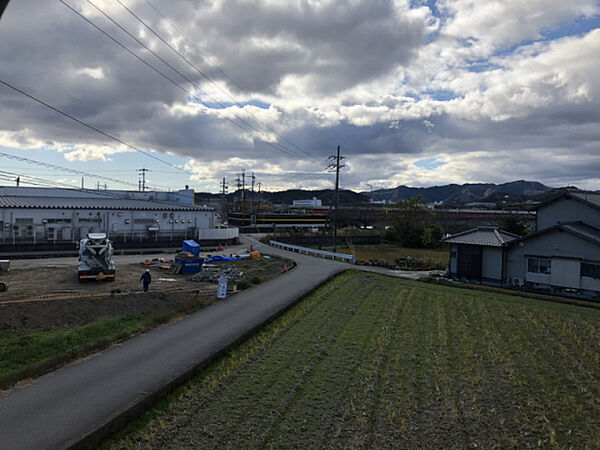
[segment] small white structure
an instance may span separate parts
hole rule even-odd
[[[293,202],[292,206],[295,207],[321,207],[323,202],[319,199],[315,197],[311,199],[297,200],[293,200]]]
[[[380,200],[376,200],[373,198],[369,198],[369,204],[377,205],[380,204],[382,205],[391,204],[391,201],[389,200],[384,199]]]
[[[506,247],[510,242],[518,238],[518,236],[499,229],[495,227],[480,227],[447,237],[441,240],[450,245],[450,259],[449,272],[451,277],[458,279],[500,285],[503,279],[503,262],[505,257]]]

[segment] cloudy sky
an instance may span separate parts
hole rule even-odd
[[[14,174],[39,183],[81,184],[79,175],[8,159],[13,155],[137,184],[137,168],[147,167],[149,183],[164,188],[179,188],[187,184],[198,190],[217,192],[223,176],[231,187],[242,168],[255,174],[263,189],[332,187],[334,176],[323,169],[339,144],[346,159],[341,178],[343,187],[362,190],[400,185],[422,186],[469,182],[504,182],[518,179],[537,180],[551,186],[573,185],[600,190],[600,3],[595,0],[533,0],[187,0],[11,0],[0,22],[0,79],[130,145],[124,145],[77,124],[0,83],[0,185]],[[105,179],[86,177],[86,186],[107,182],[112,189],[128,187]]]

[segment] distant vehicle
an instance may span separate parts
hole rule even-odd
[[[86,239],[81,239],[79,246],[79,263],[78,267],[79,281],[90,280],[99,280],[114,281],[115,277],[115,265],[112,258],[113,254],[112,244],[105,233],[89,233]]]

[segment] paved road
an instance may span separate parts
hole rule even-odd
[[[14,389],[0,398],[0,449],[37,449],[70,447],[102,427],[107,426],[135,405],[139,405],[150,398],[151,394],[181,377],[186,377],[195,368],[290,305],[331,276],[350,267],[349,265],[265,247],[253,240],[254,246],[267,253],[281,255],[296,261],[298,266],[286,274],[237,294],[226,300],[212,305],[180,321],[124,342],[89,359],[57,370],[39,378],[29,386]]]
[[[127,341],[86,360],[62,368],[39,378],[32,384],[22,388],[16,388],[0,397],[0,449],[27,449],[62,448],[74,445],[103,427],[114,423],[133,406],[143,404],[154,393],[175,380],[188,377],[191,371],[262,324],[269,318],[283,310],[331,276],[344,270],[352,268],[409,278],[424,274],[346,264],[266,247],[253,238],[243,237],[244,249],[251,243],[264,253],[280,255],[296,261],[298,267],[272,280],[237,294],[225,301],[214,304],[180,321]],[[71,263],[72,258],[58,258],[51,262],[57,265]],[[140,256],[124,256],[120,262],[127,262],[129,257],[139,261]],[[39,261],[28,260],[21,263],[32,264]]]

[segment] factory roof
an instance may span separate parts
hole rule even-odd
[[[447,243],[493,247],[501,247],[513,240],[518,238],[519,236],[507,232],[494,227],[477,227],[477,228],[465,231],[442,239],[442,241]]]
[[[187,205],[163,201],[151,200],[133,199],[116,196],[110,196],[99,198],[55,197],[29,196],[0,195],[0,208],[71,209],[142,210],[160,210],[183,211],[212,211],[214,208]]]

